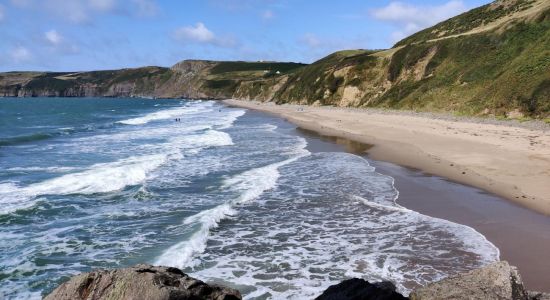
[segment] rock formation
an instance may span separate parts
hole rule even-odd
[[[510,299],[519,300],[528,299],[528,294],[524,287],[520,276],[516,268],[511,266],[504,261],[494,263],[483,268],[474,270],[467,273],[445,279],[415,290],[410,294],[410,298],[414,300],[437,299],[454,299],[489,300]]]
[[[179,300],[194,299],[229,300],[241,299],[240,293],[236,290],[228,288],[209,285],[199,280],[190,277],[177,268],[152,266],[141,264],[133,267],[113,270],[99,270],[74,276],[69,281],[62,284],[44,299],[47,300],[75,300],[80,299],[84,300],[107,299]]]
[[[142,299],[159,300],[163,299],[176,300],[197,299],[228,300],[241,299],[240,293],[236,290],[229,288],[209,285],[199,280],[190,277],[177,268],[165,267],[158,267],[141,264],[129,268],[110,270],[100,270],[75,276],[61,285],[44,299],[49,300]],[[408,298],[397,292],[395,285],[390,282],[370,283],[363,279],[353,278],[331,286],[315,299],[320,300],[437,300],[441,299],[470,300],[550,300],[550,294],[537,292],[527,291],[516,268],[503,261],[466,273],[455,276],[418,288],[411,292]]]
[[[394,284],[390,282],[380,282],[372,284],[363,279],[353,278],[341,282],[341,283],[331,286],[320,295],[316,300],[405,300],[407,298],[398,293]]]

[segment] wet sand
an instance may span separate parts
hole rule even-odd
[[[550,217],[533,211],[477,188],[450,181],[441,177],[427,174],[419,170],[403,167],[392,163],[374,160],[369,157],[368,152],[374,146],[354,141],[341,137],[322,135],[310,130],[296,128],[296,133],[308,139],[308,150],[313,152],[336,151],[344,151],[365,156],[378,172],[395,178],[395,185],[400,194],[397,202],[401,205],[429,216],[441,218],[472,227],[484,235],[501,250],[501,260],[506,260],[518,267],[527,289],[550,292]]]
[[[479,119],[456,119],[418,114],[411,112],[389,112],[374,110],[303,106],[299,105],[278,105],[251,101],[225,100],[226,104],[262,111],[280,116],[298,126],[328,135],[337,136],[374,145],[368,152],[372,158],[414,168],[468,185],[477,187],[544,214],[550,215],[550,135],[546,125],[541,128],[527,128],[506,123],[495,124]]]

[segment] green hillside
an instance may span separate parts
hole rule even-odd
[[[523,116],[547,118],[550,112],[550,1],[510,1],[497,1],[458,16],[415,34],[399,42],[392,49],[376,52],[362,51],[344,51],[335,53],[289,75],[271,99],[279,103],[291,102],[312,104],[344,106],[381,107],[427,111],[444,111],[470,115]],[[238,96],[255,99],[256,90],[242,91]]]
[[[218,99],[233,98],[290,103],[359,107],[375,107],[427,111],[441,111],[467,115],[490,115],[512,117],[550,118],[550,0],[499,0],[445,21],[407,37],[388,50],[349,50],[336,52],[309,65],[277,62],[224,62],[193,60],[182,61],[170,68],[150,67],[109,71],[66,73],[14,72],[0,74],[0,96],[101,96],[174,97]]]

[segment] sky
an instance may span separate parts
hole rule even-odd
[[[160,66],[170,66],[184,59],[267,61],[288,61],[310,63],[337,50],[350,49],[388,49],[397,41],[415,32],[475,7],[486,4],[489,0],[402,0],[398,1],[372,0],[316,0],[139,0],[0,0],[0,71],[77,71],[115,69],[153,65]]]

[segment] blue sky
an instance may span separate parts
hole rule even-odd
[[[308,63],[337,50],[358,48],[371,49],[389,48],[398,40],[414,32],[472,8],[488,3],[488,0],[434,0],[424,1],[412,0],[386,1],[352,0],[348,1],[264,0],[170,0],[0,0],[0,71],[25,70],[75,71],[135,67],[149,65],[170,66],[183,59],[242,60],[270,60],[304,62]]]

